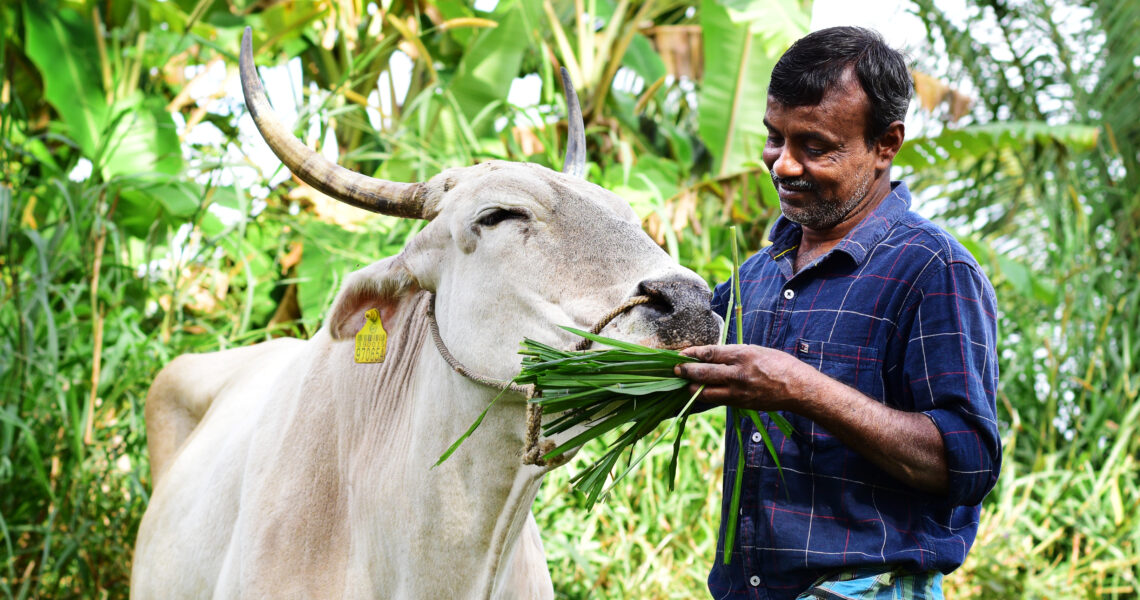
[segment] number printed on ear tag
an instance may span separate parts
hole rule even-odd
[[[356,363],[382,363],[386,355],[387,334],[382,324],[378,310],[370,309],[365,313],[366,321],[362,329],[356,334],[354,358]]]

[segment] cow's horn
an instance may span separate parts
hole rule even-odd
[[[580,178],[584,177],[586,170],[586,144],[583,118],[578,98],[566,67],[561,67],[561,78],[563,83],[567,107],[568,130],[566,155],[564,161],[562,172]]]
[[[273,114],[260,79],[257,74],[252,53],[251,30],[248,26],[243,33],[240,60],[240,74],[246,105],[260,133],[277,156],[296,176],[323,193],[357,207],[379,213],[401,217],[427,219],[424,209],[424,200],[419,193],[422,184],[393,182],[369,177],[351,171],[329,161],[300,142]]]

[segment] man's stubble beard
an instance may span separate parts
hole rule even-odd
[[[870,170],[865,170],[860,173],[855,189],[850,197],[840,203],[832,198],[825,198],[821,197],[821,201],[813,203],[803,207],[791,207],[781,203],[782,212],[787,219],[810,229],[818,231],[828,230],[840,224],[864,201],[871,187],[872,179]]]

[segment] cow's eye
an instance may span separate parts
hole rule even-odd
[[[492,227],[506,220],[515,219],[523,219],[527,218],[527,214],[520,210],[503,209],[501,208],[490,211],[484,214],[477,220],[477,224],[484,227]]]

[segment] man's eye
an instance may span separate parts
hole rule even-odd
[[[805,150],[809,155],[817,157],[822,155],[826,153],[826,150],[816,147],[810,146],[806,146]]]
[[[484,227],[492,227],[506,220],[515,219],[525,219],[527,215],[522,211],[503,209],[497,209],[483,215],[477,220],[477,224]]]

